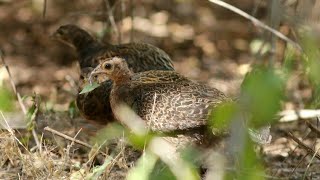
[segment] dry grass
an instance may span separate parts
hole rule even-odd
[[[113,179],[123,179],[125,176],[129,168],[138,157],[139,153],[125,146],[123,141],[119,141],[115,148],[120,152],[113,152],[109,157],[108,155],[104,156],[98,153],[99,149],[95,147],[83,153],[79,152],[78,148],[74,148],[73,142],[69,143],[66,147],[55,146],[46,144],[43,142],[40,150],[36,148],[28,148],[22,144],[20,140],[17,138],[16,134],[22,135],[21,134],[13,131],[12,132],[6,131],[0,131],[0,150],[1,154],[0,159],[0,179],[92,179],[104,179],[108,178]],[[98,160],[103,163],[99,165]]]

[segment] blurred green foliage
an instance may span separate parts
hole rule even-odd
[[[74,118],[79,115],[79,111],[76,105],[75,99],[73,102],[72,100],[69,104],[68,113],[69,113],[69,117],[73,119]]]
[[[79,94],[84,94],[92,91],[98,87],[100,86],[97,82],[93,82],[91,85],[90,83],[85,86],[81,91]]]
[[[121,124],[117,123],[110,123],[105,127],[97,132],[97,134],[91,139],[91,143],[94,144],[98,144],[99,146],[104,144],[113,139],[117,138],[126,137],[128,129],[124,128]]]
[[[312,86],[312,92],[313,90],[311,106],[313,108],[320,108],[320,71],[319,73],[320,67],[320,55],[319,46],[318,46],[314,35],[309,32],[303,32],[301,36],[303,50],[304,52],[303,58],[304,66],[304,70]]]
[[[215,135],[218,135],[226,131],[235,115],[237,111],[237,104],[234,102],[224,102],[226,103],[222,103],[215,108],[213,110],[210,115],[209,119],[209,123],[210,127]]]
[[[277,112],[281,110],[281,101],[284,97],[284,91],[285,83],[282,77],[274,68],[270,67],[256,66],[251,72],[246,75],[244,80],[241,86],[241,93],[239,105],[244,113],[248,114],[249,120],[249,126],[260,127],[276,120],[275,117]]]
[[[133,145],[135,148],[143,150],[147,146],[149,142],[155,135],[154,133],[150,132],[144,135],[141,135],[132,133],[128,134],[128,138],[132,146]]]
[[[265,179],[265,175],[263,166],[261,162],[257,157],[255,152],[254,151],[254,145],[252,141],[250,141],[250,139],[248,135],[247,136],[245,142],[243,146],[243,149],[241,149],[238,156],[235,160],[239,160],[235,162],[236,167],[235,171],[228,171],[225,176],[225,179],[232,180],[230,179],[247,180],[260,180]]]
[[[8,112],[16,110],[15,109],[15,98],[12,92],[3,86],[0,86],[0,111]]]
[[[152,171],[149,175],[149,179],[156,180],[176,180],[176,178],[170,169],[165,163],[160,160],[158,160],[155,165]]]
[[[145,151],[145,152],[139,159],[136,166],[129,171],[127,178],[129,180],[138,180],[136,179],[144,180],[148,180],[149,178],[149,176],[154,168],[158,159],[158,157],[150,152],[149,151]],[[163,173],[158,173],[161,174]]]
[[[32,98],[32,102],[33,102],[32,106],[30,107],[29,108],[26,115],[27,121],[27,128],[30,132],[33,128],[34,130],[35,125],[35,121],[39,111],[40,101],[40,97],[38,95],[34,94],[31,98]]]

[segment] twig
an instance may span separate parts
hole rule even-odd
[[[318,130],[318,128],[313,125],[308,121],[306,121],[307,126],[314,132],[319,136],[320,136],[320,130]]]
[[[315,110],[311,109],[303,109],[299,110],[285,110],[279,113],[280,118],[279,122],[288,122],[295,121],[301,119],[306,119],[315,118],[319,116],[320,116],[320,110],[318,109]]]
[[[13,138],[27,151],[25,152],[29,152],[29,151],[22,143],[15,135],[13,130],[9,125],[2,111],[0,111],[0,113],[2,117],[6,124],[7,128],[8,131]]]
[[[154,116],[153,117],[154,113],[156,104],[157,94],[156,92],[154,95],[152,108],[151,117],[151,121],[148,126],[147,131],[148,134],[150,131],[151,125],[153,124]],[[144,152],[146,151],[147,139],[146,137],[144,143],[143,152]],[[143,161],[145,158],[145,153],[143,153],[142,156],[144,158]],[[145,164],[144,162],[143,165]]]
[[[43,8],[42,17],[44,19],[46,14],[47,4],[47,0],[44,0]]]
[[[14,82],[10,71],[8,65],[7,65],[3,56],[4,56],[1,50],[0,51],[0,58],[1,56],[2,63],[6,70],[9,77],[9,80],[11,84],[13,90],[15,94],[18,99],[18,101],[23,112],[25,115],[27,112],[27,111],[22,101],[22,99],[19,93],[17,92],[15,83]]]
[[[81,145],[86,147],[88,148],[92,148],[92,146],[86,143],[76,139],[72,137],[66,135],[51,128],[47,126],[47,127],[44,128],[45,131],[49,131],[50,132],[66,139],[72,142],[74,142]]]
[[[291,132],[285,132],[288,136],[298,144],[304,149],[308,152],[307,153],[311,154],[315,154],[316,153],[313,149],[309,147],[297,138],[294,136],[293,135]],[[320,155],[316,154],[315,157],[320,160]]]
[[[131,21],[131,25],[130,38],[130,42],[133,42],[133,38],[134,26],[134,21],[133,10],[134,12],[133,0],[129,0],[130,15]]]
[[[20,96],[19,92],[17,92],[16,86],[14,82],[10,71],[8,66],[5,61],[4,56],[1,50],[0,51],[0,56],[2,63],[6,70],[9,77],[9,80],[11,84],[13,90],[16,96],[22,111],[23,111],[23,112],[25,116],[27,115],[27,111],[25,105],[23,104],[21,96]],[[32,134],[36,144],[40,151],[41,146],[36,133],[34,128],[32,128]]]
[[[223,7],[233,12],[238,14],[243,17],[251,21],[253,24],[266,30],[269,31],[281,39],[291,44],[300,51],[302,51],[302,50],[301,46],[289,38],[278,31],[265,24],[259,20],[245,12],[236,7],[233,6],[227,3],[220,0],[208,0],[208,1]]]
[[[120,0],[120,10],[121,8],[120,13],[121,19],[119,23],[118,24],[119,35],[118,40],[120,45],[122,41],[122,30],[121,30],[123,26],[123,21],[125,14],[125,9],[126,9],[124,0]]]
[[[113,155],[108,156],[113,158],[109,165],[107,166],[106,171],[108,169],[110,172],[111,170],[116,163],[119,158],[120,158],[121,154],[125,153],[124,152],[124,149],[126,148],[121,148],[120,152],[114,157],[113,156]]]
[[[309,163],[308,164],[304,174],[303,178],[304,180],[310,167],[312,162],[313,162],[313,161],[315,157],[318,153],[320,149],[319,147],[313,155]]]
[[[114,31],[115,31],[116,35],[118,38],[120,37],[119,32],[119,30],[117,26],[113,15],[112,8],[110,6],[109,0],[104,0],[106,5],[107,12],[109,19],[110,22],[112,27],[113,27]]]
[[[291,172],[290,177],[289,175],[289,179],[293,177],[292,176],[294,175],[294,172],[296,172],[298,168],[302,163],[304,159],[308,156],[308,153],[306,154],[301,158],[297,164],[293,169]]]
[[[90,149],[94,148],[89,144],[82,141],[81,141],[69,136],[55,130],[47,126],[47,127],[44,128],[45,131],[48,131],[54,134],[66,139],[70,141],[81,145]],[[100,149],[99,151],[100,153],[106,156],[107,156],[107,154],[103,152]]]

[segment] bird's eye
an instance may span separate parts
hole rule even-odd
[[[110,70],[112,67],[113,66],[109,63],[106,63],[104,66],[104,67],[106,70]]]

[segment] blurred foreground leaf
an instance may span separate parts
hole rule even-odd
[[[2,86],[0,86],[0,110],[6,112],[10,112],[14,110],[14,106],[15,98],[11,91],[10,91],[4,87]]]
[[[94,144],[100,145],[104,144],[108,141],[116,138],[120,138],[127,135],[128,133],[127,131],[121,124],[117,123],[109,123],[107,126],[97,132],[96,136],[92,139],[91,138],[91,143]]]
[[[255,67],[251,72],[247,74],[242,84],[241,88],[240,107],[249,117],[249,124],[255,127],[260,127],[267,124],[275,120],[276,113],[280,110],[281,106],[281,101],[284,95],[284,82],[279,73],[278,75],[273,68],[259,67]]]
[[[131,133],[128,136],[128,138],[131,143],[135,148],[143,150],[148,144],[150,140],[154,137],[155,137],[155,134],[154,134],[150,132],[151,133],[148,133],[144,135],[135,134]]]
[[[158,159],[158,157],[150,152],[149,151],[145,151],[144,153],[139,159],[135,167],[131,169],[128,173],[127,180],[148,180],[149,178],[150,173],[151,173]]]
[[[320,53],[319,46],[317,43],[314,35],[308,32],[305,32],[302,36],[302,44],[304,52],[305,53],[303,57],[305,63],[304,65],[306,74],[307,74],[312,85],[313,94],[312,95],[312,107],[315,108],[320,108],[320,57]]]
[[[84,94],[92,91],[101,85],[97,84],[99,83],[93,82],[91,85],[89,82],[89,84],[85,86],[79,94]]]
[[[209,123],[211,127],[213,133],[217,135],[226,131],[226,130],[229,126],[231,121],[234,117],[237,110],[236,104],[233,102],[227,102],[219,104],[217,107],[216,106],[213,110],[209,118]]]
[[[257,157],[255,152],[254,151],[254,146],[252,142],[247,135],[247,136],[244,146],[243,144],[243,148],[240,152],[238,161],[236,169],[236,171],[227,173],[225,179],[229,179],[248,180],[263,180],[265,176],[264,169],[262,165],[260,160]]]

